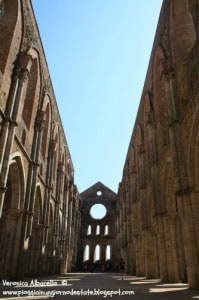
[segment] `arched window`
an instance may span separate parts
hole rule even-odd
[[[50,106],[50,102],[48,102],[46,106],[45,115],[46,113],[45,118],[45,126],[44,126],[42,139],[41,152],[44,159],[45,159],[47,147],[48,145],[49,135],[50,129],[51,115]]]
[[[106,261],[111,259],[111,249],[110,245],[107,245],[105,252],[105,259]]]
[[[88,225],[87,234],[87,235],[91,235],[92,231],[91,230],[91,225]]]
[[[100,254],[101,250],[99,245],[96,245],[94,253],[94,262],[95,262],[100,260],[101,252]]]
[[[106,225],[105,224],[104,235],[108,235],[109,233],[109,227],[110,226]]]
[[[100,233],[100,225],[97,225],[96,228],[96,235],[99,235]]]
[[[89,245],[86,245],[84,249],[84,253],[83,260],[84,262],[89,260],[90,258],[90,249]]]
[[[30,72],[30,76],[27,87],[24,101],[24,105],[22,115],[22,117],[25,123],[28,130],[30,129],[31,121],[32,123],[33,113],[33,105],[35,105],[35,97],[37,96],[36,93],[37,89],[36,89],[38,81],[38,64],[37,59],[34,59],[32,65]]]

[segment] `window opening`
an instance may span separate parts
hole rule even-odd
[[[105,224],[104,235],[108,235],[109,233],[109,227],[110,226],[106,225]]]
[[[94,253],[94,262],[101,260],[100,259],[100,246],[98,245],[96,245]]]
[[[90,249],[89,245],[86,245],[84,251],[84,255],[83,260],[84,262],[89,260],[90,256]]]
[[[97,225],[96,228],[96,235],[99,235],[100,233],[100,225]]]
[[[97,196],[101,196],[102,194],[102,193],[99,189],[96,194]]]
[[[101,204],[95,204],[91,207],[90,212],[91,217],[97,220],[100,220],[106,216],[107,211],[105,206]]]
[[[105,257],[106,261],[111,259],[111,250],[110,245],[107,245],[105,253]]]
[[[87,235],[91,235],[91,225],[88,225],[87,234]]]

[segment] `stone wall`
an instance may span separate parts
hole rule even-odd
[[[0,2],[0,148],[0,277],[19,278],[26,276],[57,273],[70,271],[71,267],[76,261],[76,248],[80,216],[79,207],[79,197],[77,189],[74,183],[74,171],[69,150],[62,126],[40,38],[31,5],[29,0],[5,0]]]
[[[188,281],[191,288],[199,288],[199,179],[199,8],[198,1],[192,0],[183,0],[177,1],[165,0],[162,7],[145,82],[136,120],[129,146],[123,172],[123,177],[119,187],[117,203],[116,237],[118,254],[123,256],[129,273],[150,278],[160,278],[165,282],[180,282]]]
[[[78,247],[78,263],[77,267],[79,270],[100,272],[111,271],[115,270],[117,261],[116,259],[115,236],[115,222],[116,214],[115,216],[116,204],[116,194],[108,188],[99,182],[80,194],[81,202],[81,218],[80,237]],[[104,216],[102,211],[100,211],[100,207],[97,207],[96,216],[92,214],[92,209],[95,205],[99,205],[104,206]]]

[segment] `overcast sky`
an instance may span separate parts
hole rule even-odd
[[[75,171],[75,181],[80,193],[99,181],[117,193],[118,185],[122,178],[123,168],[145,79],[162,0],[36,0],[32,0],[34,10],[39,29],[57,102],[65,131]]]

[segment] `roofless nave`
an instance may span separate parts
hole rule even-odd
[[[159,279],[165,282],[188,281],[191,288],[199,288],[199,193],[199,90],[199,9],[198,0],[164,1],[161,12],[139,108],[124,167],[123,177],[117,195],[99,182],[80,196],[74,182],[74,170],[60,118],[31,4],[29,0],[2,0],[0,4],[0,168],[0,278],[21,278],[29,276],[67,272],[74,268],[89,268],[94,265],[98,271],[115,269],[121,257],[124,259],[127,273]],[[97,221],[90,218],[89,210],[94,203],[104,204],[107,210],[105,217]],[[85,248],[89,249],[84,256]]]

